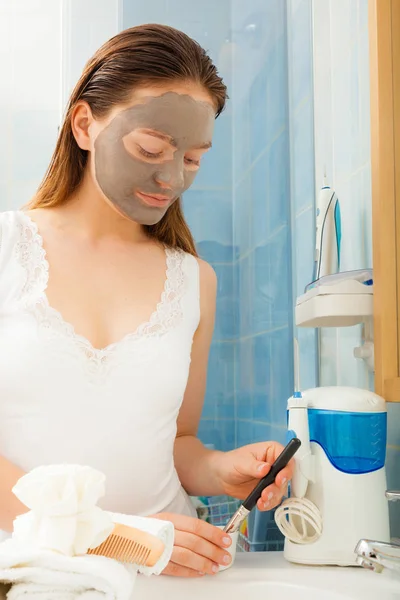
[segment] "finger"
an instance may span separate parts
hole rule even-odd
[[[176,564],[193,570],[199,573],[203,573],[211,575],[215,575],[219,570],[219,565],[208,559],[187,548],[176,545],[173,550],[171,558],[171,561]]]
[[[257,507],[260,511],[264,511],[271,510],[273,507],[275,496],[273,492],[269,491],[267,495],[262,496],[258,501],[257,503]]]
[[[284,446],[277,442],[270,442],[260,451],[255,455],[258,461],[263,464],[273,465],[273,464],[277,458],[282,452],[284,450]],[[263,476],[268,473],[269,469],[263,470]],[[290,477],[291,475],[291,469],[290,471]]]
[[[182,531],[193,534],[210,542],[222,548],[231,546],[232,541],[230,537],[220,529],[204,521],[195,518],[169,513],[162,513],[156,516],[157,518],[172,522],[174,525],[176,533]]]
[[[257,506],[261,511],[270,510],[274,508],[279,505],[283,501],[283,497],[287,495],[287,485],[282,488],[279,488],[275,485],[271,485],[263,492],[261,498],[257,501]]]
[[[229,565],[231,561],[231,555],[220,547],[208,541],[193,534],[185,532],[177,531],[175,537],[175,546],[185,548],[209,560],[215,565]]]
[[[282,491],[276,484],[272,484],[269,486],[264,490],[263,491],[261,495],[261,500],[265,503],[269,502],[270,504],[273,499],[282,495]]]
[[[283,445],[277,442],[268,442],[262,450],[262,451],[257,453],[257,459],[261,460],[268,463],[272,465],[284,449]]]
[[[271,464],[273,464],[279,455],[280,455],[284,448],[281,444],[277,443],[273,443],[275,444],[272,444],[268,447],[266,457],[266,461],[270,463]]]
[[[283,490],[275,485],[277,484],[272,484],[266,488],[262,493],[260,498],[258,502],[258,506],[259,506],[264,510],[269,510],[275,506],[281,501],[283,494]]]
[[[254,466],[256,470],[252,472],[254,473],[248,473],[256,478],[262,478],[266,476],[270,470],[271,469],[271,465],[265,462],[259,462],[257,460]]]
[[[235,466],[237,471],[242,475],[249,478],[254,478],[259,479],[265,476],[271,470],[271,465],[263,461],[257,460],[253,453],[246,453],[238,458]]]
[[[280,488],[284,488],[287,484],[288,482],[291,478],[293,474],[292,465],[288,465],[278,473],[275,479],[275,484]]]
[[[200,573],[189,568],[170,562],[164,570],[163,569],[162,575],[170,576],[175,577],[198,578],[204,576],[204,573]]]
[[[287,485],[288,482],[291,478],[293,474],[292,465],[288,465],[278,473],[275,479],[275,485],[279,488],[280,488],[284,489]],[[268,468],[265,473],[268,473],[270,469]],[[264,488],[267,489],[269,488]]]
[[[258,461],[266,463],[273,464],[275,458],[275,448],[277,444],[274,442],[268,442],[265,444],[256,444],[257,448],[255,450],[254,455]],[[279,443],[277,447],[280,447]],[[278,451],[276,455],[280,452]]]
[[[273,496],[272,499],[264,503],[261,499],[259,500],[257,504],[257,508],[262,512],[268,511],[273,509],[277,507],[281,502],[282,501],[282,497],[281,495],[279,496]]]

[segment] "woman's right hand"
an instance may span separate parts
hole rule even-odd
[[[198,519],[181,515],[168,513],[159,513],[151,517],[172,522],[175,528],[175,538],[173,552],[169,563],[161,574],[182,577],[200,577],[206,574],[215,575],[218,571],[220,565],[228,565],[231,561],[231,555],[223,549],[229,547],[232,542],[230,537],[220,529],[208,523]]]

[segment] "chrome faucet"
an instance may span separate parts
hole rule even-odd
[[[385,569],[389,569],[395,571],[400,575],[400,542],[388,543],[365,539],[361,539],[358,543],[355,549],[356,557],[356,563],[365,568],[380,573]],[[385,494],[389,501],[393,501],[400,500],[400,491],[387,491]]]

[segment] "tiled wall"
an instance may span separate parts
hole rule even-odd
[[[334,184],[341,204],[342,220],[342,270],[372,267],[371,194],[370,140],[368,17],[368,0],[319,0],[314,3],[315,111],[316,185],[320,186],[325,166],[329,180]],[[341,329],[323,330],[321,337],[321,385],[348,385],[373,388],[373,378],[368,374],[364,363],[353,358],[353,348],[360,343],[360,327]],[[400,404],[388,404],[388,436],[387,465],[388,487],[400,489]],[[394,502],[391,508],[391,526],[393,535],[400,538],[400,506]]]
[[[312,31],[312,13],[310,0],[288,0],[288,54],[289,88],[291,200],[292,236],[292,261],[293,305],[296,297],[304,293],[305,287],[312,279],[315,231],[314,119],[313,60]],[[315,329],[294,327],[294,334],[298,341],[299,375],[299,384],[301,389],[316,387],[318,374],[317,361],[317,334]]]
[[[293,390],[291,246],[290,241],[290,178],[286,16],[286,2],[268,2],[257,0],[245,3],[240,0],[232,0],[232,44],[235,58],[233,76],[233,228],[235,255],[235,294],[239,300],[235,364],[236,440],[238,445],[273,438],[281,441],[285,440],[285,413],[287,399]]]

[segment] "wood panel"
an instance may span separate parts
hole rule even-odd
[[[371,119],[371,149],[373,240],[374,292],[375,387],[377,392],[389,401],[400,401],[400,367],[398,321],[399,308],[398,299],[398,286],[400,282],[397,271],[397,257],[396,228],[400,226],[396,221],[395,149],[394,102],[394,86],[399,84],[393,78],[393,62],[394,38],[398,37],[399,28],[394,36],[395,24],[392,24],[392,17],[398,18],[397,12],[400,8],[400,0],[369,0]]]
[[[392,20],[392,66],[393,88],[393,104],[394,126],[394,143],[395,165],[395,188],[396,234],[396,241],[397,251],[396,255],[397,261],[397,315],[398,353],[398,373],[400,376],[400,0],[392,0],[391,12]]]

